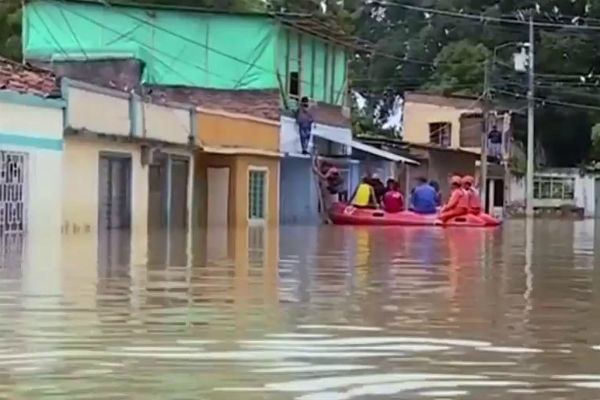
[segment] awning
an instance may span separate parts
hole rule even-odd
[[[370,145],[365,144],[359,141],[353,140],[352,139],[351,144],[352,148],[377,156],[390,161],[396,162],[400,162],[408,164],[419,165],[419,162],[399,155],[394,153],[389,152]]]

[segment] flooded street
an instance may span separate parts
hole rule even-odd
[[[186,234],[166,235],[173,244],[163,249],[155,237],[146,251],[145,240],[118,234],[102,238],[66,237],[61,255],[41,245],[23,255],[22,268],[4,269],[0,283],[0,397],[14,399],[269,399],[330,400],[394,398],[401,399],[587,399],[600,398],[600,272],[595,267],[594,243],[600,243],[593,222],[538,221],[533,225],[513,220],[499,230],[400,228],[284,227],[274,230],[257,227],[242,230],[195,233],[186,246]]]

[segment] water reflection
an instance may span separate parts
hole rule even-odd
[[[79,235],[63,235],[60,249],[29,238],[23,249],[19,275],[0,275],[0,308],[2,340],[0,344],[0,397],[33,399],[46,397],[110,399],[126,398],[287,399],[455,398],[468,399],[517,398],[548,399],[588,399],[597,397],[600,386],[599,282],[594,249],[599,240],[594,223],[557,221],[512,221],[499,230],[344,227],[225,228],[155,236],[150,244],[145,233],[116,231]],[[180,237],[186,246],[173,244],[169,238]]]

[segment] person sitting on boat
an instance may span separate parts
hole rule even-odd
[[[441,198],[441,193],[440,186],[438,182],[434,180],[431,180],[430,179],[429,184],[435,190],[436,194],[436,205],[437,207],[441,206],[442,203]]]
[[[417,185],[412,192],[410,202],[410,210],[419,214],[435,214],[437,211],[437,203],[436,205],[437,194],[434,188],[428,184],[427,179],[422,177],[417,179]]]
[[[357,208],[377,208],[377,203],[375,193],[369,177],[364,177],[361,182],[357,187],[354,193],[351,198],[351,205]]]
[[[468,200],[468,210],[470,214],[477,215],[481,214],[481,201],[479,195],[477,191],[474,187],[474,177],[466,175],[462,179],[462,185]]]
[[[374,189],[375,197],[377,204],[382,204],[384,194],[385,194],[387,190],[386,187],[381,180],[378,174],[374,173],[371,177],[371,178],[369,182],[373,188]]]
[[[439,217],[440,222],[445,223],[453,218],[466,215],[469,211],[468,196],[462,186],[462,178],[456,175],[451,177],[450,181],[451,187],[451,193],[450,198],[444,207],[441,209]]]
[[[399,189],[399,184],[393,179],[388,179],[387,184],[387,190],[383,197],[383,201],[382,202],[384,211],[388,213],[397,213],[403,211],[404,207],[404,199]]]

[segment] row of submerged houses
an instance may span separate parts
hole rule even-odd
[[[313,148],[339,166],[350,189],[355,185],[368,160],[382,160],[386,163],[413,162],[406,158],[353,140],[349,122],[347,69],[348,53],[344,36],[311,21],[311,17],[300,15],[218,13],[192,9],[108,5],[86,1],[31,0],[23,8],[23,64],[0,59],[0,225],[3,235],[27,231],[28,235],[49,235],[60,230],[66,236],[109,229],[129,229],[143,232],[224,225],[303,223],[319,220],[319,197],[310,157],[302,153],[294,113],[301,97],[310,97],[316,126],[313,130]]]
[[[23,64],[0,59],[0,226],[3,238],[12,232],[42,237],[61,230],[65,236],[120,227],[135,230],[143,237],[150,232],[225,225],[307,223],[319,221],[319,196],[310,157],[302,153],[294,114],[302,97],[310,98],[315,125],[312,132],[314,149],[338,166],[350,191],[366,171],[378,171],[384,176],[406,176],[405,187],[408,192],[412,178],[421,175],[440,181],[444,191],[449,171],[476,174],[481,145],[482,107],[474,100],[412,93],[405,96],[403,145],[376,139],[355,140],[350,129],[347,64],[351,53],[350,38],[310,16],[293,14],[220,13],[186,8],[116,4],[107,5],[92,1],[28,0],[23,9]],[[502,208],[519,201],[523,186],[501,166],[509,155],[503,149],[488,165],[488,208]],[[557,177],[539,177],[537,193],[566,196],[575,203],[577,189],[572,190]],[[497,113],[504,144],[509,142],[510,120],[505,113]]]

